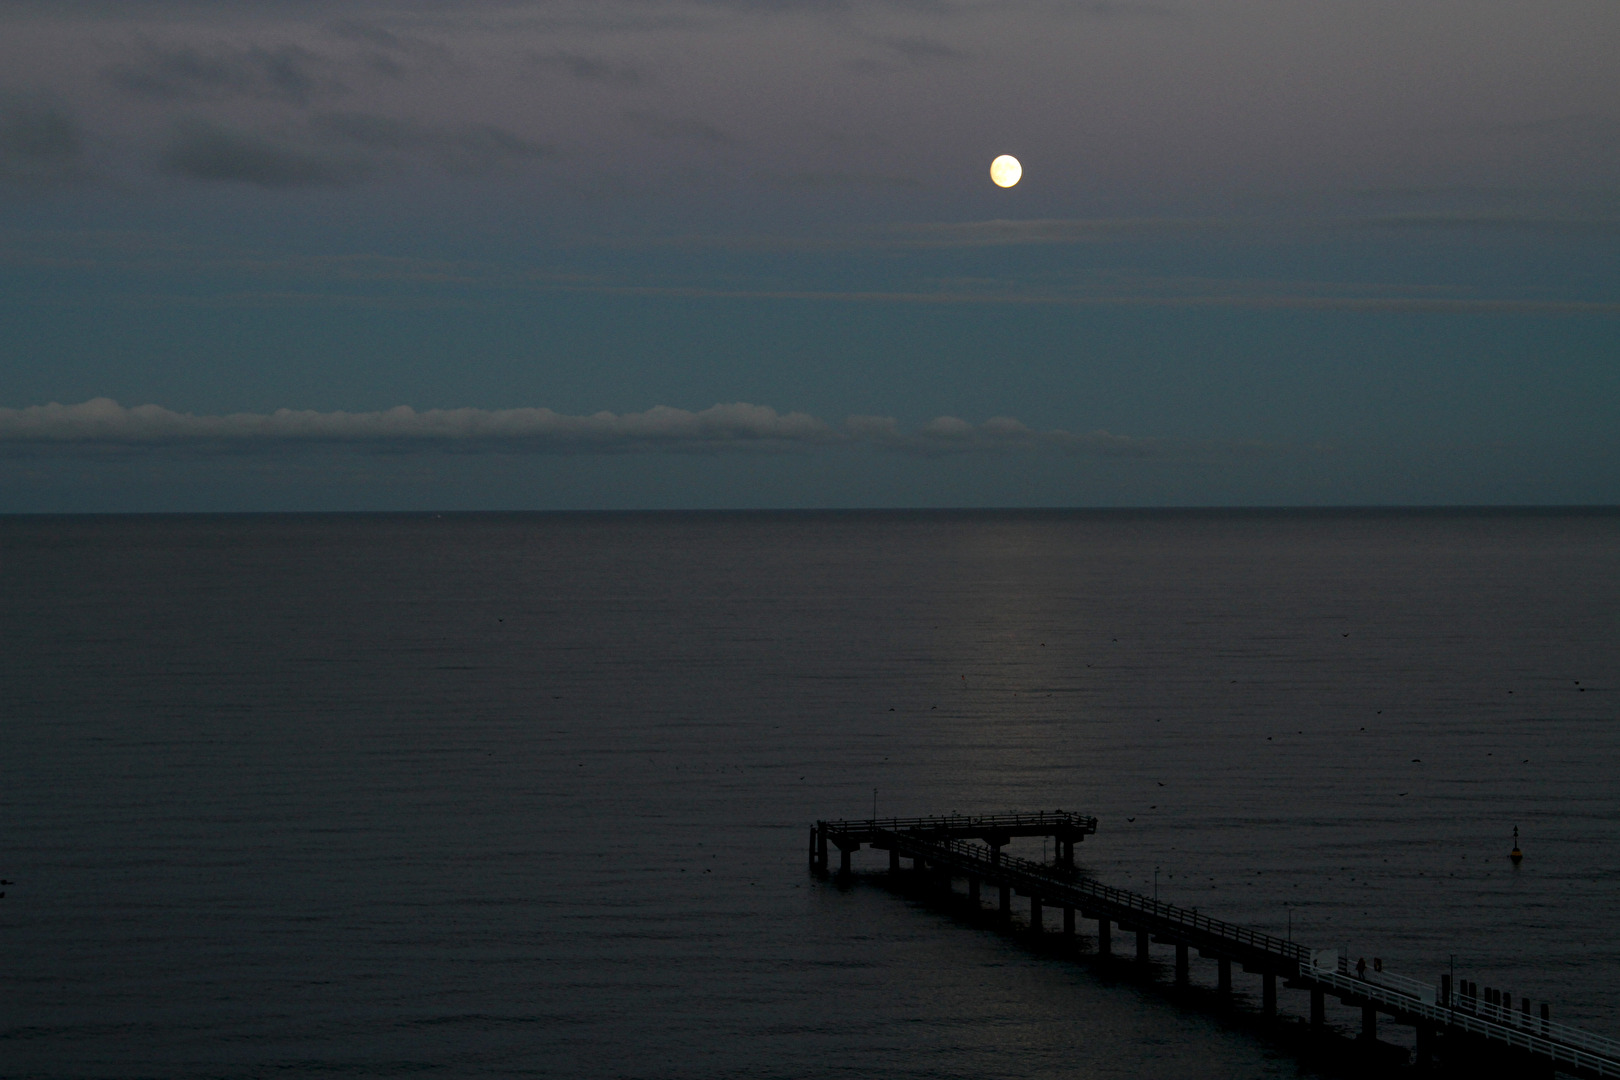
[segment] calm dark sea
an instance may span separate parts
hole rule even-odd
[[[1102,827],[1078,854],[1100,879],[1172,900],[1432,980],[1455,958],[1458,974],[1552,1003],[1555,1018],[1620,1035],[1620,514],[1478,512],[1014,513],[0,518],[0,877],[0,1074],[9,1077],[513,1076],[606,1077],[1231,1077],[1295,1075],[1302,1067],[1283,1045],[1204,1006],[1106,977],[865,881],[845,890],[806,875],[807,826],[825,816],[901,814],[1059,807],[1098,814]],[[1517,870],[1505,858],[1516,825],[1527,857]]]

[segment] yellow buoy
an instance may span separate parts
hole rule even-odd
[[[1510,854],[1510,860],[1516,865],[1522,862],[1523,855],[1518,842],[1519,832],[1516,825],[1513,830],[1514,844]]]

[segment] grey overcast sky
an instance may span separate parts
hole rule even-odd
[[[442,2],[251,0],[0,3],[0,511],[1266,504],[1615,503],[1620,495],[1620,6],[1612,1],[1045,0]],[[1008,191],[989,183],[991,158],[1019,156],[1025,179]]]

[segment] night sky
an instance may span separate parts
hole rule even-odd
[[[726,507],[1615,503],[1620,492],[1620,14],[1612,0],[1429,2],[831,2],[64,2],[0,1],[0,511]],[[989,161],[1006,152],[1023,161],[1023,182],[1005,191],[989,182]]]

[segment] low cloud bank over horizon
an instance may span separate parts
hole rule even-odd
[[[779,413],[770,407],[739,402],[718,404],[697,412],[660,405],[639,413],[568,415],[544,408],[416,410],[403,405],[383,411],[359,412],[280,409],[273,412],[206,415],[178,412],[152,403],[128,408],[105,396],[72,405],[52,404],[0,409],[0,447],[140,447],[198,446],[221,451],[322,444],[397,450],[439,448],[470,451],[608,453],[662,451],[788,450],[857,445],[919,454],[1043,447],[1108,457],[1154,456],[1161,443],[1098,431],[1079,434],[1058,429],[1036,430],[1011,417],[994,417],[977,424],[946,415],[910,430],[891,417],[852,415],[837,427],[804,412]]]

